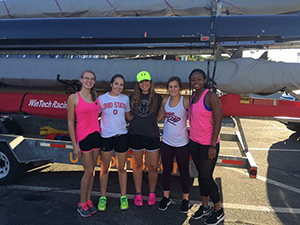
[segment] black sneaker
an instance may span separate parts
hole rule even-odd
[[[223,210],[224,209],[222,209],[218,211],[214,210],[209,218],[208,217],[204,223],[208,225],[216,225],[223,221],[225,218],[225,214]]]
[[[160,210],[165,211],[171,203],[170,199],[165,197],[164,196],[160,202],[160,204],[158,208]]]
[[[183,213],[188,213],[190,206],[189,201],[185,199],[183,199],[181,205],[181,207],[180,212]]]
[[[205,216],[208,216],[212,210],[210,206],[208,206],[208,210],[207,208],[206,210],[202,204],[200,207],[195,213],[192,217],[194,219],[199,219]]]

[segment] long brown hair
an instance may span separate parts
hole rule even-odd
[[[90,90],[91,97],[93,102],[95,102],[97,97],[97,93],[94,87],[96,85],[93,85],[93,86]],[[82,72],[81,77],[82,79],[85,73],[89,73],[93,74],[93,75],[95,79],[96,82],[96,77],[95,73],[91,70],[86,70]]]
[[[149,113],[156,112],[157,110],[157,104],[158,106],[157,98],[155,93],[153,81],[151,79],[150,83],[149,96],[149,100],[148,104],[149,108]],[[131,107],[134,111],[140,104],[142,91],[141,90],[139,87],[139,83],[136,83],[133,95],[133,100],[131,104]]]

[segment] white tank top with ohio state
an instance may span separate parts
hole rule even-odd
[[[165,111],[165,115],[164,128],[162,140],[165,144],[175,147],[180,147],[184,146],[189,143],[189,138],[187,130],[187,115],[188,115],[187,111],[184,107],[184,99],[182,95],[181,98],[177,106],[175,107],[171,107],[169,106],[170,96],[168,99],[164,107]]]

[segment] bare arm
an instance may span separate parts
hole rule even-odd
[[[167,98],[166,98],[162,100],[161,106],[159,110],[157,115],[157,119],[158,121],[162,120],[165,116],[165,112],[164,107],[167,101]]]
[[[133,119],[133,115],[132,115],[131,111],[125,113],[125,118],[127,121],[131,121]]]
[[[212,107],[213,125],[213,130],[211,144],[212,147],[210,147],[209,150],[208,154],[210,159],[212,159],[216,157],[216,149],[214,148],[213,147],[215,147],[217,143],[218,137],[220,133],[222,121],[223,114],[222,116],[222,110],[220,102],[218,96],[214,93],[210,92],[208,100],[209,100],[209,105],[211,109]]]
[[[188,98],[184,98],[184,106],[185,110],[189,111],[188,110],[189,106],[189,99]]]
[[[76,143],[75,132],[75,110],[78,99],[77,95],[75,94],[73,94],[69,96],[68,101],[68,129],[71,141],[72,141],[73,149],[75,155],[79,157],[81,157],[81,152],[79,148]]]

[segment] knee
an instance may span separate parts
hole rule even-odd
[[[143,165],[143,161],[140,162],[134,161],[133,166],[135,169],[142,169]]]
[[[200,173],[201,171],[200,161],[197,161],[193,160],[195,166],[198,172]]]
[[[157,172],[158,166],[157,162],[156,164],[150,164],[146,166],[148,166],[148,170],[151,172]]]
[[[119,167],[117,168],[118,172],[119,173],[125,173],[126,171],[124,167]]]
[[[85,169],[84,174],[85,176],[89,177],[93,177],[94,175],[94,169],[92,168],[87,168],[89,169]]]
[[[108,174],[109,172],[109,167],[101,166],[101,169],[100,173],[103,174]]]
[[[203,178],[203,177],[199,179],[199,186],[205,189],[210,189],[214,186],[215,182],[214,182],[213,178]]]
[[[200,184],[200,182],[205,184],[205,183],[209,182],[210,179],[206,178],[208,177],[199,176],[198,178],[199,182]]]
[[[163,168],[163,173],[166,174],[171,174],[171,173],[173,169],[171,166],[169,166],[163,165],[162,170]]]
[[[182,180],[187,181],[189,181],[191,177],[189,171],[183,171],[185,172],[179,171],[180,175]]]
[[[213,177],[209,176],[204,176],[200,175],[199,178],[199,180],[203,181],[203,183],[211,183],[209,182],[214,181]]]

